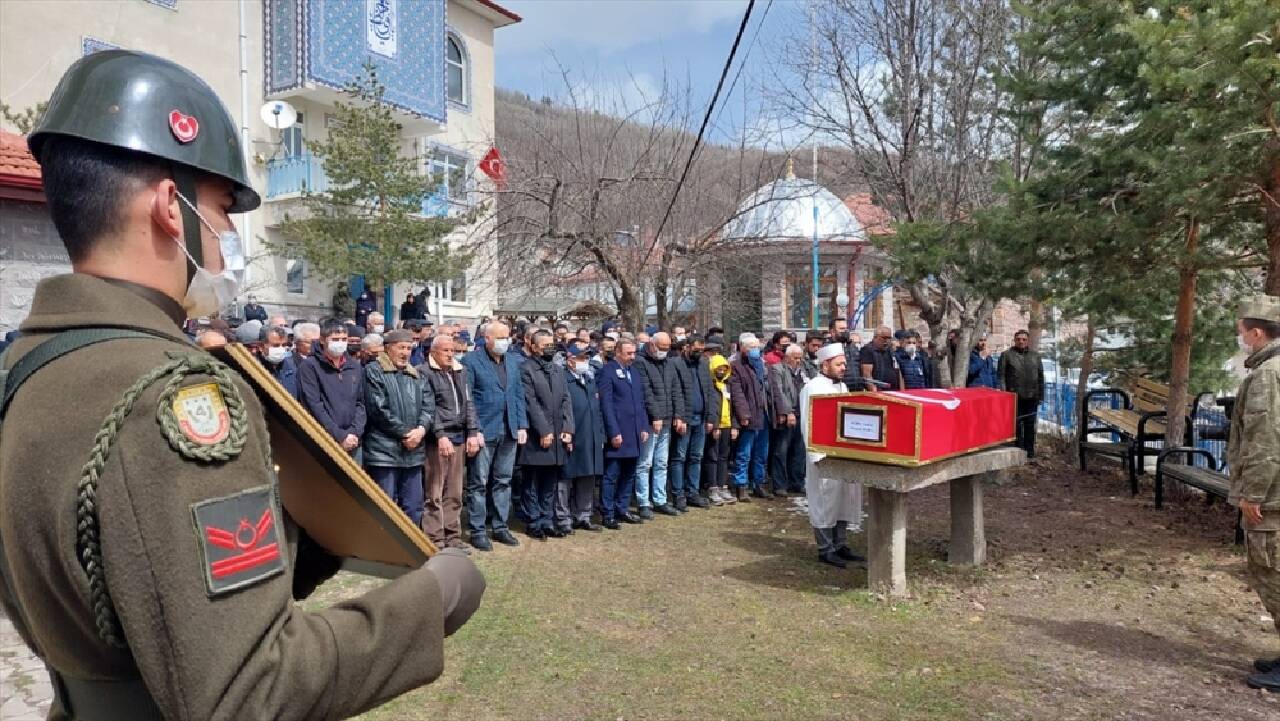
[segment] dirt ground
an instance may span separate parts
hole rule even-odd
[[[446,646],[448,666],[440,680],[366,715],[367,719],[912,719],[1255,721],[1280,719],[1280,696],[1249,690],[1242,682],[1254,657],[1280,654],[1274,625],[1244,580],[1242,549],[1232,545],[1233,510],[1191,496],[1154,509],[1149,478],[1134,499],[1114,465],[1083,473],[1055,457],[1016,471],[986,490],[988,564],[977,570],[947,566],[948,504],[946,488],[929,488],[910,496],[907,570],[911,596],[890,603],[867,592],[862,568],[841,571],[818,564],[801,499],[753,502],[607,532],[536,543],[476,556],[489,581],[484,607]],[[307,603],[321,607],[381,582],[343,573]]]

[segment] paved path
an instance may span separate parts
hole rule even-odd
[[[22,641],[12,623],[0,612],[0,721],[44,721],[53,695],[49,679],[42,663]]]

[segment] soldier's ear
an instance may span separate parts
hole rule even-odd
[[[152,183],[153,197],[149,208],[151,219],[168,237],[181,239],[183,231],[183,218],[175,182],[169,178],[165,178]]]

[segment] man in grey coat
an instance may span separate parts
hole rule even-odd
[[[417,526],[421,524],[424,504],[423,467],[426,458],[425,441],[428,430],[433,425],[434,395],[426,390],[426,385],[417,370],[408,363],[413,345],[413,335],[406,330],[393,330],[384,337],[384,351],[364,369],[364,390],[367,419],[366,430],[362,441],[364,465],[369,474]]]
[[[800,391],[808,380],[803,367],[804,348],[797,344],[792,344],[786,348],[783,361],[769,367],[769,391],[772,397],[774,413],[770,433],[770,471],[774,497],[786,497],[788,492],[803,493],[806,461],[803,435],[798,423],[801,413],[799,406]]]

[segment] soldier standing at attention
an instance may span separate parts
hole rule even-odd
[[[28,145],[41,165],[50,214],[72,262],[73,272],[40,281],[21,339],[3,356],[5,428],[0,436],[0,606],[50,671],[55,692],[52,719],[340,719],[362,712],[438,677],[443,667],[443,638],[461,626],[479,605],[485,581],[467,558],[447,550],[378,589],[323,611],[306,612],[294,604],[336,570],[336,560],[310,542],[281,508],[263,411],[250,387],[225,365],[185,341],[181,321],[215,312],[235,298],[244,264],[244,250],[228,214],[253,210],[261,201],[248,182],[236,127],[216,95],[200,78],[172,62],[137,52],[109,50],[77,60],[59,83]]]
[[[1251,582],[1280,632],[1280,298],[1260,294],[1242,303],[1237,326],[1240,346],[1248,355],[1245,365],[1249,372],[1238,391],[1231,421],[1228,458],[1231,480],[1229,502],[1239,507],[1246,535],[1247,567]],[[1255,661],[1256,672],[1246,677],[1249,687],[1280,693],[1280,658]]]

